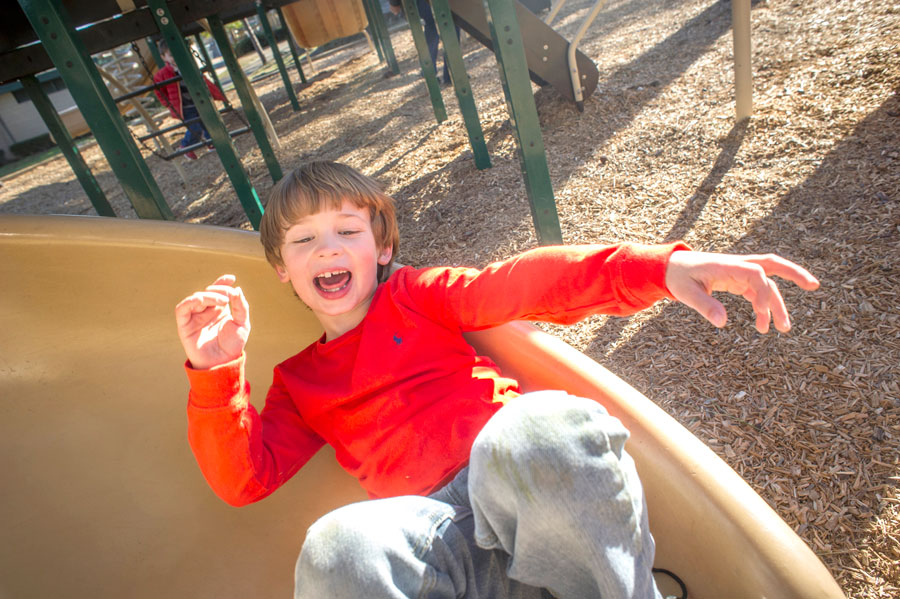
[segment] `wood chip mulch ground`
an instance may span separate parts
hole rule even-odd
[[[666,302],[629,319],[597,317],[572,327],[546,327],[616,372],[678,419],[738,471],[815,550],[851,598],[900,597],[900,181],[900,3],[869,0],[760,0],[753,4],[754,117],[747,123],[734,125],[731,14],[729,2],[705,0],[610,0],[580,46],[598,65],[601,83],[580,114],[553,89],[534,89],[566,243],[685,240],[697,249],[731,252],[776,252],[803,264],[822,279],[821,289],[808,294],[783,286],[794,324],[790,334],[757,335],[745,303],[724,297],[731,320],[719,331],[682,306]],[[390,78],[363,42],[319,58],[310,85],[297,87],[302,110],[293,113],[277,74],[255,84],[282,141],[277,155],[286,170],[308,159],[342,160],[381,180],[401,205],[401,262],[417,266],[451,263],[479,266],[537,245],[494,56],[464,35],[463,50],[494,168],[476,171],[451,87],[443,89],[450,120],[436,125],[408,31],[398,28],[392,37],[403,73]],[[179,220],[246,228],[250,227],[214,153],[182,166],[189,179],[185,186],[171,164],[146,153],[151,168]],[[65,160],[58,158],[2,181],[0,212],[94,214]],[[98,148],[83,149],[86,160],[122,217],[135,216]],[[272,182],[250,135],[236,142],[258,192],[264,197]],[[571,39],[591,3],[579,0],[567,3],[555,27]]]

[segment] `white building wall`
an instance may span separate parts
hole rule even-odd
[[[10,157],[9,146],[15,143],[27,140],[48,133],[48,129],[44,123],[37,110],[31,102],[18,103],[12,92],[0,94],[0,118],[3,122],[0,126],[0,148],[6,152],[7,157]],[[68,90],[64,89],[53,92],[47,95],[58,113],[76,104]]]

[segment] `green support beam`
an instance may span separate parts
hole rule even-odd
[[[381,6],[378,0],[362,0],[364,6],[367,10],[367,16],[381,43],[381,48],[391,71],[395,75],[400,73],[399,66],[397,62],[385,21]]]
[[[304,84],[308,82],[306,77],[302,69],[299,53],[294,40],[293,35],[288,26],[280,6],[275,9],[282,28],[287,34],[287,39],[294,63],[301,81]]]
[[[446,109],[443,102],[437,77],[435,67],[432,63],[419,13],[416,4],[416,0],[403,0],[403,6],[418,55],[419,61],[429,94],[437,122],[441,123],[447,119]]]
[[[166,41],[181,75],[183,83],[187,86],[202,121],[209,133],[218,155],[245,211],[254,229],[258,229],[263,209],[256,191],[243,168],[229,134],[214,104],[202,74],[199,70],[187,45],[167,6],[166,0],[148,0],[147,3],[163,37]]]
[[[19,0],[20,5],[41,40],[45,50],[58,69],[128,198],[140,218],[173,219],[172,213],[109,93],[80,38],[75,31],[67,12],[61,2],[52,0]]]
[[[198,33],[193,36],[197,45],[203,61],[207,67],[211,78],[214,84],[221,90],[224,96],[224,89],[218,77],[218,75],[204,44],[200,33]],[[230,104],[226,97],[224,103],[226,107],[230,107]]]
[[[543,245],[562,243],[562,235],[548,167],[522,39],[513,0],[483,0],[487,16],[509,113],[518,141],[520,161],[538,240]]]
[[[164,66],[164,62],[161,56],[158,48],[155,42],[152,38],[148,37],[145,40],[156,65],[157,68],[161,68]]]
[[[263,28],[271,49],[291,104],[294,111],[300,111],[300,106],[295,93],[281,54],[267,17],[265,8],[260,0],[256,0],[256,5],[258,17]]]
[[[98,215],[102,216],[115,217],[115,212],[98,183],[92,174],[78,150],[76,145],[49,98],[33,74],[22,78],[20,82],[45,123],[83,188]]]
[[[379,31],[375,24],[370,4],[368,0],[363,0],[362,3],[368,22],[367,29],[368,29],[375,47],[379,62],[380,63],[386,61],[382,49],[382,42]]]
[[[382,44],[376,29],[372,24],[370,18],[367,26],[366,31],[373,43],[378,59],[379,63],[385,62],[385,58],[382,49]],[[367,3],[364,2],[364,7],[367,7]]]
[[[432,0],[431,4],[436,24],[441,38],[455,91],[466,128],[473,154],[476,167],[481,170],[492,167],[490,160],[467,73],[465,68],[461,50],[448,0]]]
[[[207,18],[211,33],[220,50],[223,59],[231,77],[245,115],[253,132],[273,182],[277,182],[284,176],[272,146],[271,142],[266,133],[266,128],[250,89],[250,83],[242,70],[231,46],[221,18],[217,16]]]

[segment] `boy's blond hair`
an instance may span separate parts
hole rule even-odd
[[[284,266],[281,250],[287,230],[304,217],[326,209],[339,209],[345,199],[358,208],[365,208],[369,210],[376,247],[380,251],[390,247],[392,251],[391,262],[397,254],[399,245],[399,234],[393,199],[382,191],[380,184],[349,166],[329,161],[315,161],[302,165],[280,180],[271,190],[260,225],[260,237],[268,262],[274,266]],[[379,266],[379,281],[383,280],[392,268],[390,263],[383,267]]]

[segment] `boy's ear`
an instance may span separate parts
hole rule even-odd
[[[283,283],[289,282],[290,278],[288,273],[284,267],[285,266],[277,265],[274,268],[278,277],[279,281]]]
[[[377,263],[383,266],[387,265],[391,261],[393,248],[389,246],[386,248],[381,250],[377,259]]]

